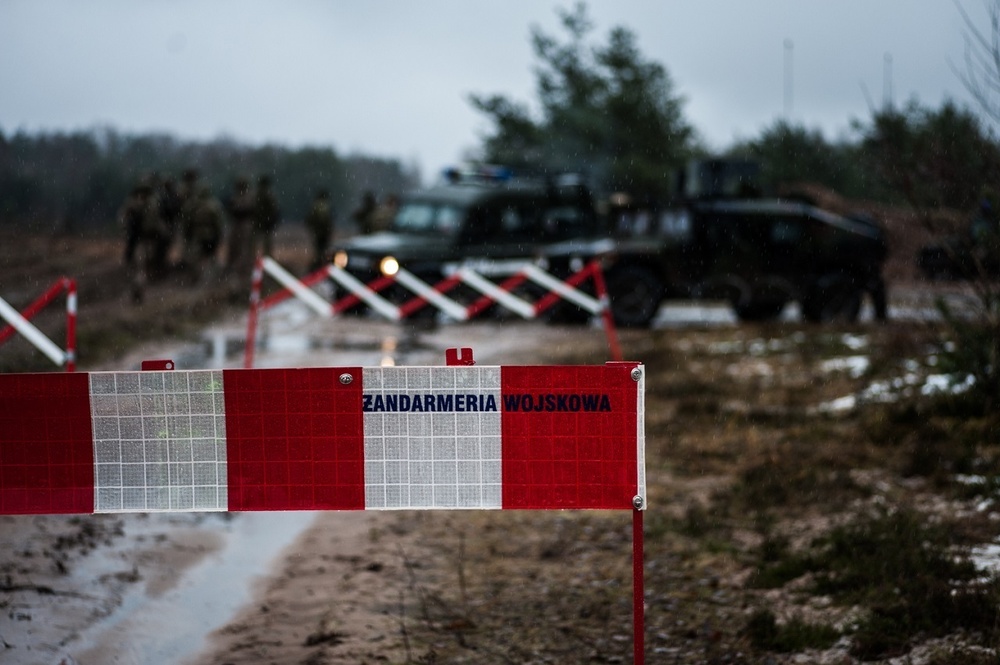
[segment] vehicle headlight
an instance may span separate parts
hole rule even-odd
[[[335,253],[333,259],[333,264],[337,267],[341,269],[346,269],[349,263],[349,259],[348,255],[346,251],[340,250]]]
[[[398,272],[400,267],[398,262],[393,256],[388,256],[383,258],[379,265],[381,273],[386,276],[393,276]]]

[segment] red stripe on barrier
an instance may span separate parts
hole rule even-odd
[[[56,282],[44,293],[20,312],[21,316],[26,320],[30,320],[56,298],[64,289],[69,289],[70,280],[64,277]],[[12,325],[8,325],[0,330],[0,344],[16,334],[16,330]]]
[[[399,308],[400,316],[405,318],[428,305],[428,301],[422,297],[418,296],[404,302]],[[449,292],[461,283],[461,278],[457,276],[451,276],[439,282],[432,287],[436,291],[443,294]]]
[[[222,373],[225,389],[229,510],[236,511],[305,510],[349,510],[365,508],[364,443],[362,408],[362,378],[360,368],[311,368],[307,369],[227,370]]]
[[[334,314],[339,314],[363,302],[360,297],[355,294],[351,293],[333,303],[332,310]],[[368,289],[374,292],[379,293],[386,288],[395,282],[395,276],[382,276],[366,285]]]
[[[470,319],[478,315],[495,303],[494,297],[487,295],[483,295],[467,308],[467,314]],[[499,284],[499,288],[505,291],[510,292],[527,280],[527,276],[522,273],[517,273]]]
[[[562,282],[570,287],[575,287],[582,283],[595,274],[595,272],[598,268],[597,264],[592,262]],[[540,314],[551,307],[562,299],[561,295],[555,292],[550,292],[536,302],[534,306],[536,314]]]
[[[295,295],[289,288],[283,288],[262,300],[261,305],[263,309],[268,309],[282,302],[291,298]],[[330,276],[326,266],[305,276],[299,280],[304,286],[309,287],[321,282]]]
[[[636,365],[622,364],[594,367],[502,367],[502,437],[503,509],[630,509],[637,489],[637,389],[629,371]]]
[[[90,513],[94,510],[94,464],[88,376],[84,374],[0,374],[0,514]]]

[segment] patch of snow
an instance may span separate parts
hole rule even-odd
[[[852,356],[828,359],[821,364],[820,369],[825,373],[841,371],[847,371],[852,378],[858,378],[866,373],[870,366],[870,357],[863,355]]]

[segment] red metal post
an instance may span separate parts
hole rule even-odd
[[[244,368],[249,369],[253,367],[258,317],[263,276],[263,256],[258,256],[253,270],[249,310],[248,314],[245,347]]]
[[[77,285],[75,279],[63,278],[62,282],[66,289],[67,293],[66,298],[67,315],[66,338],[66,372],[74,372],[76,368],[76,335],[77,313]]]
[[[602,306],[601,314],[612,358],[617,361],[623,360],[620,348],[613,316],[610,305],[610,299],[607,290],[602,270],[600,265],[600,261],[595,259],[591,264],[596,294]]]
[[[636,507],[633,511],[633,613],[634,635],[634,665],[643,665],[645,652],[644,643],[644,559],[643,510]]]

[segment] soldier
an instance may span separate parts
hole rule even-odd
[[[250,264],[253,259],[251,248],[251,235],[256,203],[254,193],[251,189],[249,179],[244,176],[240,176],[235,180],[233,192],[227,202],[227,210],[230,221],[230,231],[226,262],[227,271],[231,271],[249,274]]]
[[[224,215],[221,205],[206,186],[199,185],[195,197],[188,209],[187,220],[189,226],[185,229],[186,247],[186,262],[195,284],[200,283],[208,267],[210,275],[215,265],[217,252],[223,236]]]
[[[142,215],[143,194],[141,185],[136,183],[118,211],[118,218],[124,234],[125,243],[123,259],[125,266],[132,266],[134,261],[137,247],[140,238]]]
[[[306,225],[312,236],[313,244],[313,260],[312,267],[316,269],[323,265],[326,259],[326,253],[333,230],[334,220],[329,200],[329,192],[325,189],[320,189],[317,193],[312,205],[305,219]]]
[[[159,198],[155,186],[156,178],[149,176],[141,181],[138,190],[138,198],[136,211],[138,222],[138,236],[135,248],[137,255],[133,263],[132,280],[132,298],[135,303],[142,303],[146,285],[153,276],[158,276],[160,267],[156,262],[158,248],[167,234],[166,226],[162,219]]]
[[[181,259],[181,266],[186,270],[187,250],[187,242],[186,233],[191,224],[189,217],[194,208],[200,183],[198,170],[194,168],[188,168],[183,171],[180,182],[176,189],[177,199],[175,203],[177,207],[177,215],[174,221],[175,232],[181,237],[182,246]]]
[[[276,198],[271,188],[271,180],[269,176],[263,175],[258,178],[258,184],[255,199],[253,238],[254,254],[267,256],[271,254],[273,249],[273,238],[276,227],[280,221],[281,215]]]
[[[156,248],[155,262],[159,265],[164,267],[168,265],[171,250],[177,234],[179,221],[184,202],[180,187],[174,178],[168,176],[163,183],[160,199],[160,213],[165,225],[166,233]]]
[[[363,193],[361,202],[358,208],[352,212],[352,219],[356,222],[359,234],[366,235],[374,232],[374,218],[376,207],[376,199],[374,193],[369,190]]]
[[[397,195],[393,194],[389,194],[383,198],[383,200],[377,207],[372,215],[372,232],[378,232],[388,230],[394,218],[399,206],[399,199]]]

